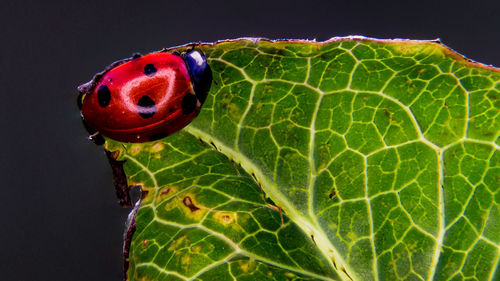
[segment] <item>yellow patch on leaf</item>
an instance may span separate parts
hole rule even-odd
[[[192,259],[190,255],[184,254],[186,255],[182,255],[180,260],[182,269],[186,272],[189,271],[189,267],[190,267],[192,263]]]
[[[151,146],[150,151],[152,153],[157,153],[163,150],[164,148],[164,147],[163,143],[159,142]]]
[[[240,263],[239,267],[242,272],[246,273],[252,270],[255,266],[255,262],[252,260],[250,260],[245,262],[245,261]]]
[[[142,145],[140,144],[135,144],[133,145],[132,145],[128,151],[129,154],[133,156],[135,156],[140,153],[140,152],[142,149]]]
[[[181,236],[172,242],[173,243],[169,246],[168,250],[173,251],[183,248],[184,246],[190,242],[186,235],[182,235],[184,236]]]
[[[195,253],[199,253],[201,251],[202,247],[199,245],[195,245],[197,246],[192,246],[191,248],[191,252]]]

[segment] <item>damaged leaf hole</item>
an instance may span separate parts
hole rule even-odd
[[[129,194],[133,204],[137,203],[140,200],[144,200],[147,196],[149,193],[150,192],[146,189],[143,189],[143,185],[139,184],[137,184],[129,186]]]

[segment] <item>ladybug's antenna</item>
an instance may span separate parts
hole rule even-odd
[[[188,48],[190,48],[189,51],[193,51],[197,45],[197,47],[200,47],[202,45],[201,41],[197,42],[193,42],[189,44],[188,43]]]

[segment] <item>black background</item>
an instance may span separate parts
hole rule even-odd
[[[87,141],[76,106],[76,86],[86,81],[112,61],[126,57],[137,51],[143,53],[195,41],[208,41],[245,36],[262,36],[272,38],[303,38],[323,40],[336,36],[361,35],[382,38],[442,39],[444,43],[472,59],[489,64],[500,65],[500,1],[470,1],[466,4],[459,1],[399,1],[394,3],[379,1],[364,3],[357,1],[245,1],[240,3],[208,1],[26,1],[18,0],[0,4],[0,32],[1,98],[0,178],[2,185],[0,212],[0,280],[122,280],[122,233],[128,210],[118,207],[113,190],[111,172],[102,150]]]

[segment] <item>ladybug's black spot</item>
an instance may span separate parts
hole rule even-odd
[[[105,85],[100,85],[97,90],[98,98],[98,102],[101,107],[105,107],[109,104],[111,96],[111,94],[109,88]]]
[[[153,64],[147,64],[146,66],[145,64],[144,70],[144,74],[145,74],[150,77],[154,76],[157,71],[157,70],[154,66]]]
[[[191,94],[186,94],[183,99],[182,102],[182,109],[184,114],[188,114],[192,113],[195,109],[196,108],[197,100],[196,96]]]
[[[149,118],[153,116],[155,114],[156,110],[156,106],[155,102],[148,96],[146,95],[142,97],[138,101],[137,105],[138,107],[138,111],[141,117],[145,118]]]
[[[150,137],[151,142],[152,141],[155,141],[161,139],[162,139],[168,136],[168,133],[157,133],[159,134],[155,134]]]

